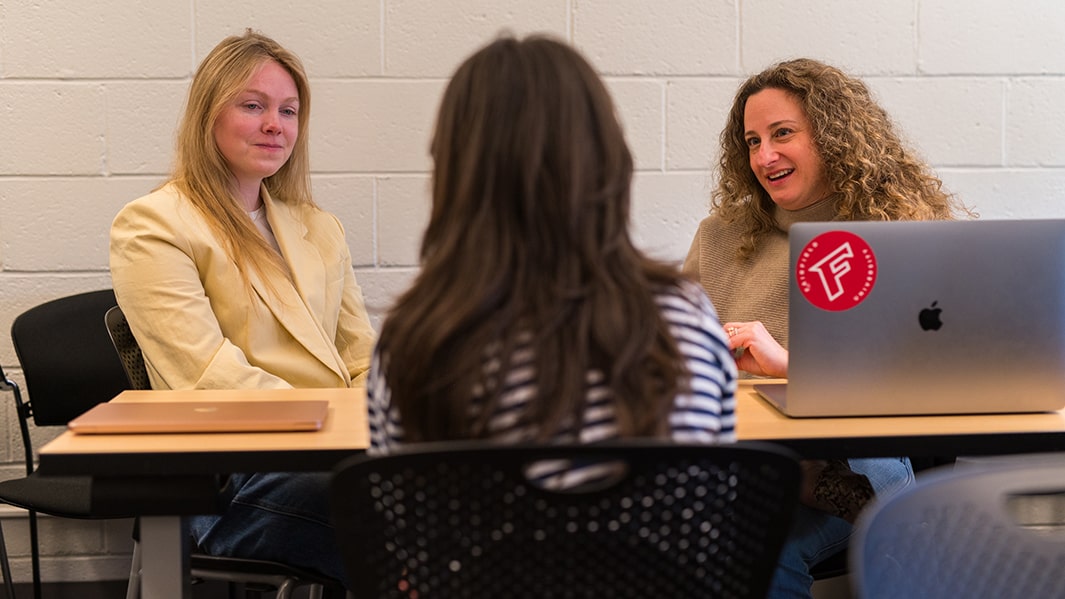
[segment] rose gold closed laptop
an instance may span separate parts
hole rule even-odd
[[[68,429],[80,434],[151,433],[201,433],[315,431],[322,427],[328,414],[329,401],[323,400],[235,401],[216,401],[136,402],[117,402],[101,403],[69,422]]]

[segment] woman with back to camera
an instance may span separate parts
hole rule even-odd
[[[757,376],[787,377],[789,256],[788,229],[795,222],[845,220],[913,220],[948,219],[969,212],[944,190],[938,177],[901,142],[887,113],[875,102],[864,83],[831,66],[809,59],[781,62],[748,79],[740,86],[720,139],[719,182],[712,196],[711,215],[701,222],[683,270],[699,278],[725,323],[731,350],[742,350],[737,361],[738,369]],[[770,597],[810,597],[810,567],[844,548],[857,514],[874,493],[891,493],[914,480],[907,458],[805,461],[803,503],[771,586]]]
[[[493,439],[508,443],[554,440],[586,443],[621,437],[664,437],[689,442],[717,442],[734,440],[735,366],[713,308],[702,290],[673,269],[649,260],[633,246],[628,230],[633,165],[609,95],[591,66],[569,46],[545,37],[505,38],[490,43],[465,61],[450,80],[440,107],[431,146],[433,165],[431,217],[421,247],[421,272],[386,317],[368,381],[372,453],[389,452],[404,443],[465,439]]]
[[[174,172],[164,185],[121,209],[111,229],[110,265],[116,297],[142,350],[153,389],[218,389],[308,387],[345,387],[361,384],[369,365],[374,336],[352,268],[351,258],[342,226],[334,216],[319,209],[311,199],[307,131],[310,108],[309,81],[298,58],[270,38],[251,31],[224,39],[205,57],[193,78],[179,131]],[[230,481],[230,503],[224,515],[191,518],[191,530],[202,547],[212,554],[275,560],[310,568],[340,579],[343,575],[326,506],[327,473],[234,474]]]

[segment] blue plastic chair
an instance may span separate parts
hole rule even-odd
[[[1065,596],[1065,472],[1065,458],[1052,462],[1021,461],[988,469],[945,469],[919,477],[916,485],[870,506],[860,518],[852,540],[850,560],[856,592],[863,599],[913,598],[960,598],[1029,599]]]

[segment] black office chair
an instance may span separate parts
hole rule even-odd
[[[91,506],[92,486],[90,477],[40,477],[35,473],[34,451],[29,427],[30,419],[38,427],[65,426],[68,421],[97,404],[108,400],[127,387],[118,359],[111,350],[102,315],[115,303],[113,291],[106,289],[56,299],[27,310],[16,318],[11,327],[11,337],[23,374],[28,398],[24,400],[17,386],[7,385],[13,392],[25,456],[27,477],[0,482],[0,501],[28,510],[34,598],[41,598],[40,556],[37,517],[38,512],[66,518],[90,519],[134,516],[119,506],[104,501]]]
[[[190,555],[190,572],[195,579],[223,581],[244,587],[246,593],[274,592],[276,599],[287,599],[296,588],[309,585],[310,599],[319,599],[323,597],[344,597],[346,591],[339,582],[310,571],[277,562],[210,555],[194,549]],[[141,350],[120,307],[115,305],[106,312],[104,321],[111,340],[131,389],[139,390],[151,388]],[[139,555],[136,555],[131,579],[131,587],[139,586]],[[231,586],[230,595],[237,589]]]
[[[644,439],[582,446],[560,445],[509,446],[480,442],[415,445],[385,457],[351,457],[336,467],[330,491],[332,513],[345,566],[356,598],[467,597],[638,597],[642,599],[688,597],[763,598],[797,505],[800,466],[792,453],[768,444],[680,445]],[[609,465],[613,473],[595,483],[559,490],[527,475],[529,465],[554,460],[577,465]]]
[[[14,584],[12,578],[9,561],[6,549],[6,542],[3,535],[2,526],[0,526],[0,573],[2,573],[4,588],[7,599],[15,599]],[[19,397],[17,403],[21,403],[21,397],[19,387],[14,381],[10,380],[4,372],[2,366],[0,366],[0,391],[7,391],[11,392]]]

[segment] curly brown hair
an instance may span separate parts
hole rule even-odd
[[[737,92],[725,127],[720,135],[719,182],[711,197],[711,209],[727,221],[744,223],[746,231],[739,252],[741,256],[749,256],[763,236],[775,229],[774,204],[751,169],[749,149],[745,139],[744,116],[747,99],[764,89],[780,89],[794,96],[810,122],[815,143],[825,168],[825,176],[838,199],[836,218],[840,220],[917,220],[950,219],[961,214],[972,215],[954,196],[943,189],[942,183],[929,167],[902,143],[888,114],[875,101],[864,83],[834,67],[811,59],[801,58],[776,64],[746,80]]]

